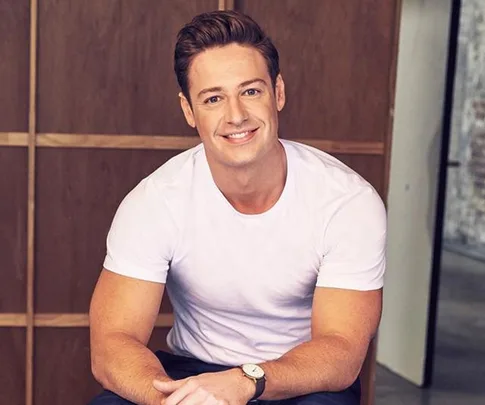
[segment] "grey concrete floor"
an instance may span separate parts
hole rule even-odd
[[[485,405],[485,263],[443,250],[438,310],[433,382],[431,387],[427,389],[419,388],[392,373],[383,367],[378,366],[376,380],[376,405]]]

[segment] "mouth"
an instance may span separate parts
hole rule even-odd
[[[228,142],[234,144],[242,144],[248,142],[254,137],[256,132],[259,128],[255,128],[255,129],[231,133],[226,135],[222,135],[223,138]]]

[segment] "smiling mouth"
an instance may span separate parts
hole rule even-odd
[[[232,133],[231,134],[223,135],[223,139],[224,138],[233,143],[241,143],[247,141],[253,137],[258,128],[255,129],[238,132]]]

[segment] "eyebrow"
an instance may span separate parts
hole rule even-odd
[[[267,84],[264,79],[258,78],[254,78],[256,79],[251,79],[243,82],[238,85],[238,89],[245,87],[254,83],[260,83],[266,86],[267,86]],[[219,92],[223,91],[223,88],[219,86],[215,87],[213,87],[204,89],[199,92],[197,96],[197,98],[199,98],[203,95],[209,93],[215,92]]]

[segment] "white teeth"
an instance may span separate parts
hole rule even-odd
[[[228,135],[227,137],[229,138],[233,138],[238,139],[243,138],[249,134],[249,131],[246,132],[233,134]]]

